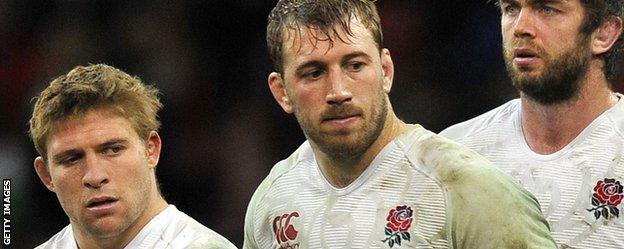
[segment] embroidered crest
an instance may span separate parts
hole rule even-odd
[[[382,242],[386,243],[392,248],[396,243],[399,247],[404,239],[410,242],[411,236],[408,231],[411,226],[413,219],[412,217],[413,213],[412,209],[406,205],[402,205],[390,210],[388,215],[386,219],[387,221],[384,232],[387,237]]]
[[[294,249],[299,248],[299,243],[293,243],[297,236],[298,232],[292,223],[292,219],[299,217],[299,213],[295,211],[289,214],[285,214],[278,216],[273,219],[273,228],[277,241],[281,248],[286,249]]]
[[[619,217],[620,211],[617,206],[619,205],[624,197],[623,187],[620,182],[614,179],[610,178],[604,178],[603,180],[599,180],[594,188],[592,197],[591,202],[594,207],[586,210],[590,212],[594,212],[595,219],[599,219],[601,216],[608,220],[611,217]]]

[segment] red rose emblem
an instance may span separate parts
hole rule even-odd
[[[620,182],[614,179],[610,178],[604,178],[603,180],[599,180],[596,184],[593,190],[594,192],[592,195],[591,202],[594,207],[586,210],[590,212],[594,212],[594,217],[598,219],[603,216],[605,219],[609,219],[612,217],[619,217],[620,213],[620,210],[617,206],[621,204],[622,200],[624,197],[624,191],[623,187]]]
[[[412,217],[413,213],[412,209],[406,205],[398,206],[390,210],[388,215],[386,219],[387,221],[386,226],[384,230],[385,235],[387,236],[382,242],[386,243],[392,248],[396,244],[400,246],[403,241],[411,241],[411,236],[408,231],[411,226],[413,219]]]
[[[623,188],[620,182],[613,179],[606,178],[603,180],[598,181],[595,187],[593,196],[602,204],[610,205],[615,206],[619,205],[624,197]]]
[[[413,219],[412,216],[412,212],[413,212],[411,208],[404,205],[403,206],[399,206],[394,209],[391,209],[387,218],[387,222],[386,226],[393,232],[401,232],[409,230]]]

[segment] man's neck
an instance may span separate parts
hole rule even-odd
[[[123,248],[132,241],[149,221],[169,206],[159,193],[158,196],[139,217],[124,231],[116,236],[108,237],[101,237],[87,233],[81,232],[79,228],[72,226],[77,244],[79,249],[118,249]]]
[[[381,133],[372,145],[361,155],[348,158],[336,159],[338,158],[332,158],[316,149],[315,150],[316,159],[323,174],[331,185],[338,188],[343,188],[348,186],[354,181],[367,169],[370,164],[383,148],[402,132],[406,130],[406,124],[397,118],[391,110],[390,111],[386,122]]]
[[[577,96],[571,100],[566,102],[550,105],[543,105],[534,101],[521,93],[521,99],[522,111],[521,116],[523,133],[529,147],[535,152],[539,154],[551,154],[560,150],[567,145],[583,131],[590,123],[616,103],[618,99],[616,95],[609,89],[607,81],[602,73],[595,73],[596,70],[589,72],[582,83]]]

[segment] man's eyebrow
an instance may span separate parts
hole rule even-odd
[[[69,149],[64,151],[63,151],[53,156],[52,157],[53,162],[59,162],[64,159],[63,158],[68,156],[71,155],[80,154],[84,153],[83,150],[77,149]],[[127,144],[129,140],[122,138],[116,138],[109,140],[99,145],[98,144],[98,148],[103,148],[116,144]]]
[[[528,0],[528,4],[531,5],[541,5],[551,3],[558,3],[567,2],[567,0]]]
[[[357,57],[365,57],[367,59],[371,59],[371,58],[367,53],[360,51],[356,51],[358,52],[353,52],[348,54],[344,56],[343,55],[342,61],[347,61]]]
[[[312,67],[317,68],[322,68],[326,67],[326,63],[317,60],[314,60],[307,62],[300,65],[296,67],[295,72],[297,75],[301,74],[304,69]],[[368,59],[372,58],[366,53],[361,51],[357,51],[344,55],[340,61],[344,62],[357,57],[364,57]]]
[[[300,65],[295,69],[295,72],[297,75],[302,73],[303,70],[310,67],[322,68],[325,67],[325,63],[323,63],[317,60],[314,60],[307,62]]]
[[[107,147],[116,144],[124,144],[128,143],[128,140],[123,138],[114,138],[116,139],[109,140],[104,143],[101,144],[97,147],[102,148]]]
[[[63,160],[63,158],[68,156],[70,155],[79,154],[83,153],[83,151],[78,149],[68,149],[57,154],[52,157],[52,161],[57,163]]]
[[[559,3],[568,2],[565,0],[527,0],[527,4],[531,6],[542,5],[552,3]],[[518,4],[518,0],[498,0],[496,3],[497,6],[500,6],[502,4]]]
[[[500,7],[503,4],[518,4],[518,1],[516,0],[498,0],[500,1],[496,1],[496,5]]]
[[[567,0],[527,0],[527,4],[531,6],[542,5],[552,3],[558,3],[567,2]],[[497,2],[498,7],[499,6],[504,3],[507,4],[518,4],[518,1],[516,0],[500,0],[498,1]]]

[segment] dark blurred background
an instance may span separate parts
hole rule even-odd
[[[54,194],[46,189],[36,176],[31,163],[36,155],[27,133],[34,97],[55,77],[77,66],[92,63],[108,63],[161,88],[164,108],[160,115],[163,125],[160,132],[164,146],[157,174],[167,200],[200,222],[228,238],[238,246],[242,245],[244,216],[247,204],[255,188],[268,173],[273,164],[286,157],[305,140],[294,117],[285,114],[269,94],[266,79],[272,68],[265,49],[266,17],[277,1],[222,0],[218,1],[68,1],[0,0],[0,177],[12,179],[11,236],[13,248],[31,248],[45,241],[69,222]],[[485,1],[455,1],[379,0],[377,4],[382,19],[385,45],[392,52],[396,73],[391,97],[396,113],[406,122],[419,123],[435,132],[489,110],[517,96],[505,73],[501,54],[499,12],[494,5]],[[621,75],[615,84],[616,91],[623,91]]]

